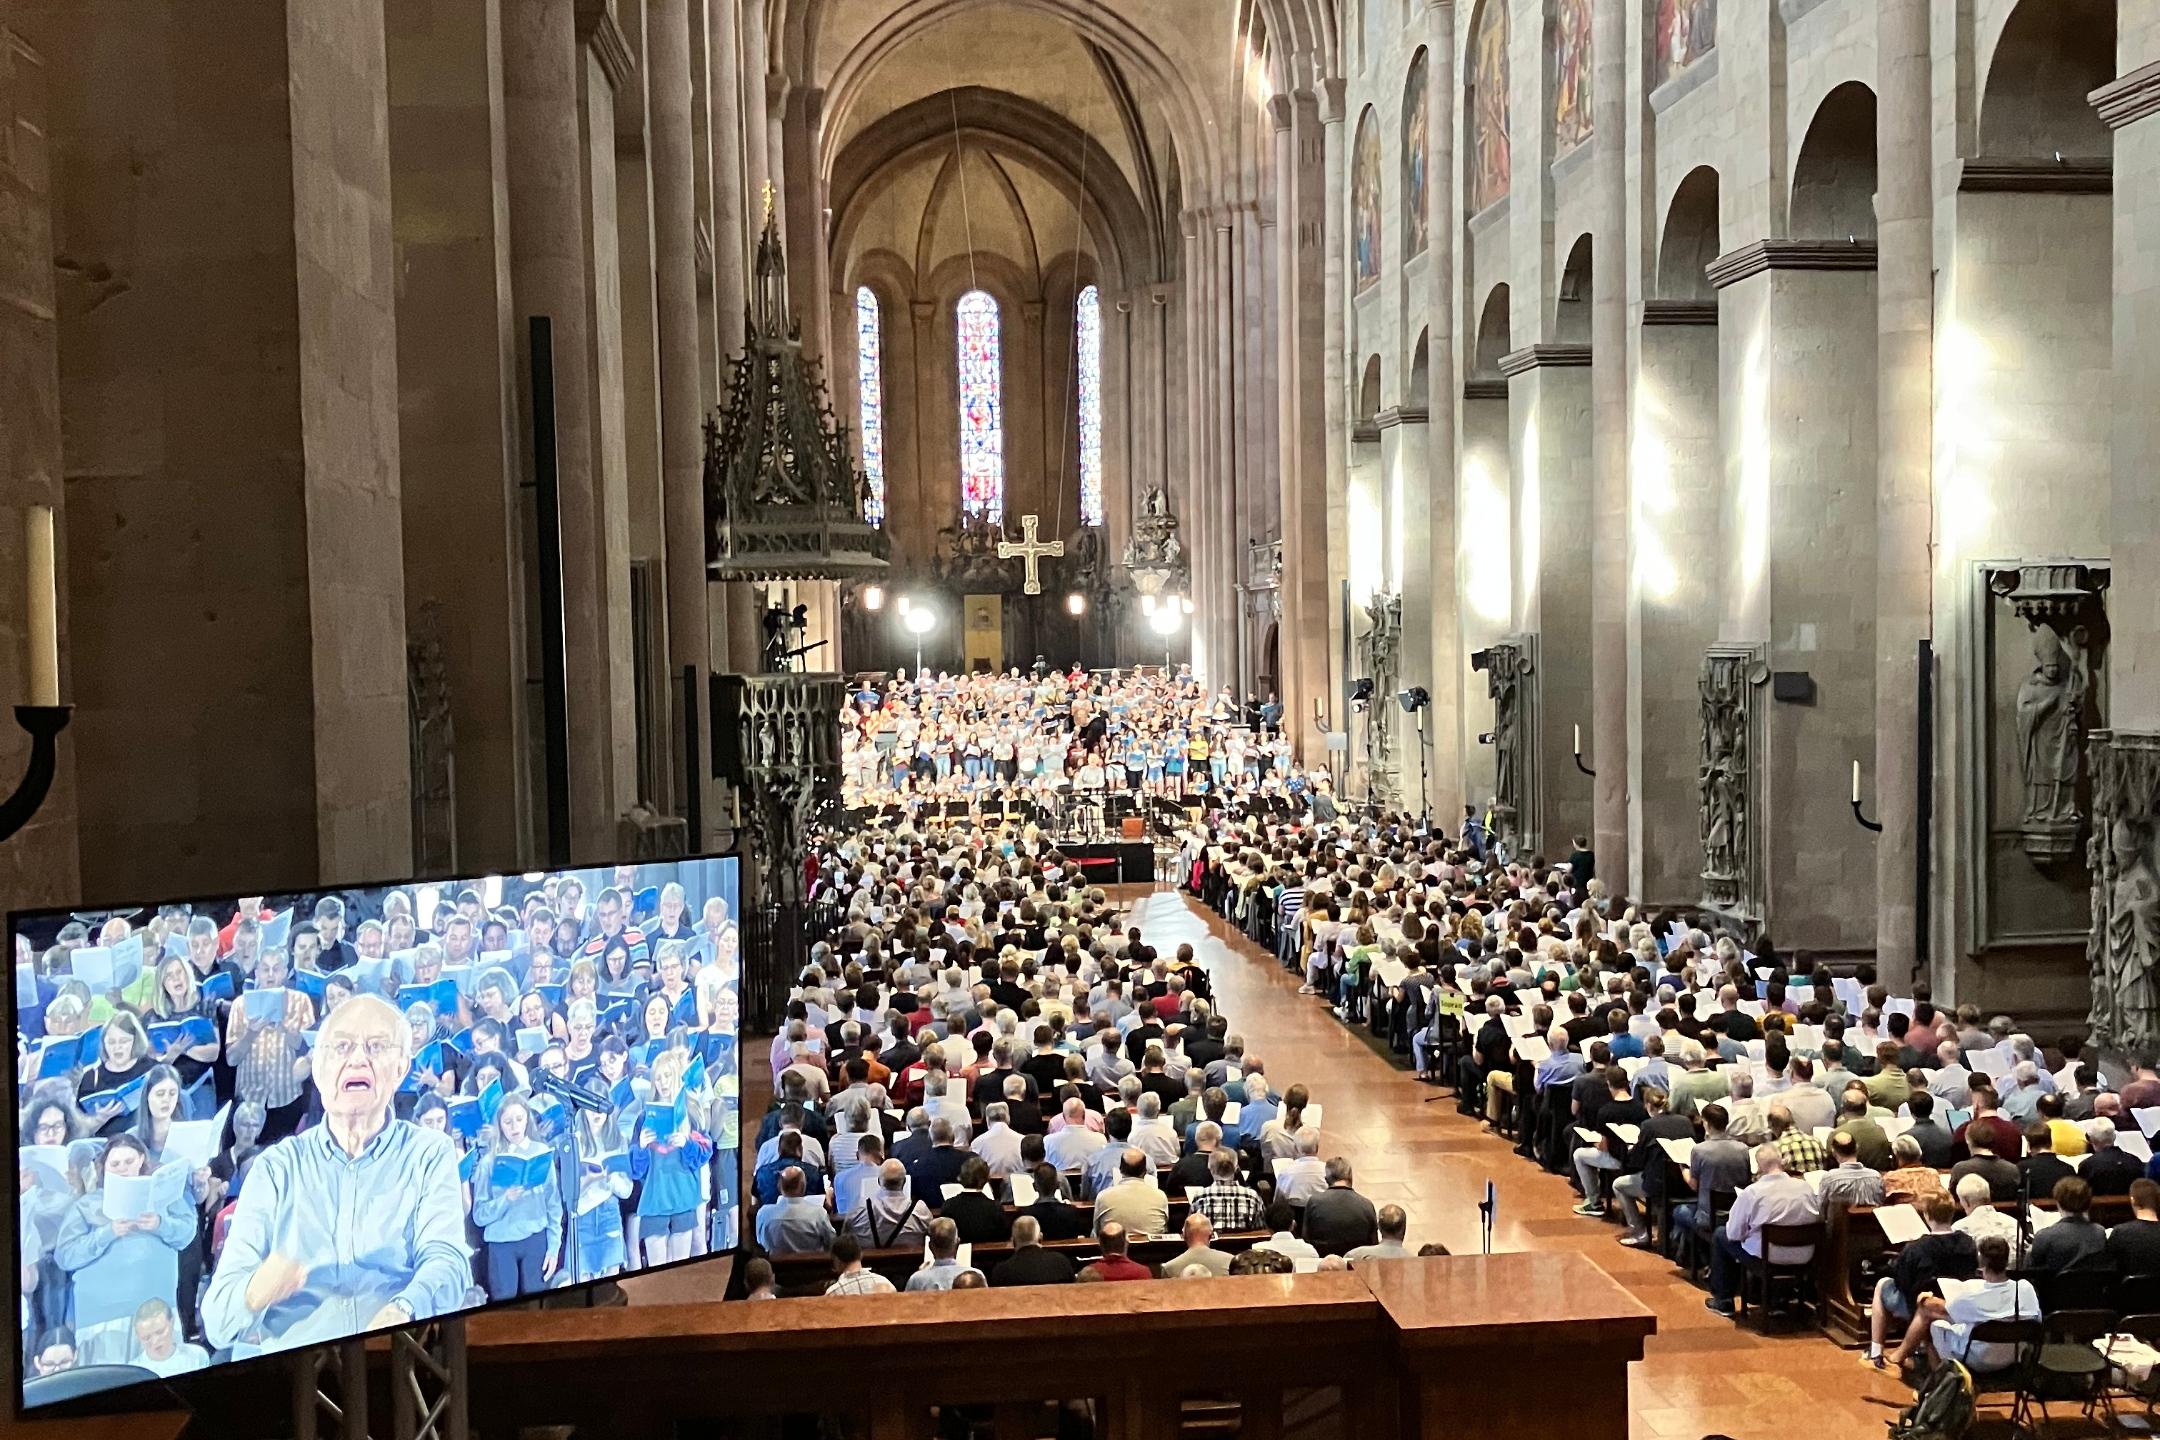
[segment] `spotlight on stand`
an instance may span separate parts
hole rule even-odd
[[[1066,598],[1066,606],[1068,613],[1076,617],[1083,616],[1087,609],[1087,598],[1079,592],[1071,592]]]
[[[1397,699],[1406,713],[1415,713],[1430,703],[1429,692],[1423,687],[1411,687],[1398,693]]]
[[[1152,593],[1144,593],[1141,598],[1141,606],[1143,614],[1151,617],[1156,613],[1158,606],[1157,597]]]
[[[1370,678],[1359,678],[1354,681],[1349,697],[1353,703],[1368,703],[1375,692],[1375,682]]]
[[[1179,605],[1182,613],[1189,616],[1195,612],[1195,606],[1193,600],[1189,596],[1180,598]]]
[[[885,592],[883,586],[872,583],[861,592],[861,602],[864,609],[873,613],[882,610],[885,599]]]

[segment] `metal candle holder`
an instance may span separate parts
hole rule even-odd
[[[18,726],[31,737],[31,752],[27,768],[15,791],[0,807],[0,843],[10,839],[25,827],[41,807],[49,792],[56,770],[57,739],[69,722],[72,707],[20,705],[14,711]]]

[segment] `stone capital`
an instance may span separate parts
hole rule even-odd
[[[1294,104],[1291,96],[1279,93],[1270,97],[1264,107],[1272,128],[1275,132],[1284,132],[1291,128],[1294,117]]]
[[[1510,378],[1539,368],[1584,368],[1592,364],[1591,346],[1583,344],[1542,344],[1524,347],[1501,357],[1498,364],[1501,375]]]
[[[916,300],[910,302],[910,311],[918,325],[927,325],[935,320],[939,307],[936,301]]]
[[[1877,247],[1873,240],[1814,240],[1763,239],[1718,256],[1704,271],[1713,287],[1721,289],[1756,275],[1773,270],[1830,271],[1874,271],[1877,267]]]
[[[612,0],[577,0],[575,15],[576,31],[580,39],[592,52],[612,88],[620,94],[632,83],[637,72],[636,60],[617,21]]]
[[[1325,125],[1338,125],[1345,119],[1347,84],[1342,77],[1328,77],[1320,80],[1316,87],[1320,105],[1320,118]]]

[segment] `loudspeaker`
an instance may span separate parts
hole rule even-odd
[[[1772,672],[1772,698],[1778,702],[1811,705],[1815,702],[1815,685],[1809,672]]]

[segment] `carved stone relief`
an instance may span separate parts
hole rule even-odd
[[[1705,654],[1699,677],[1701,729],[1698,770],[1700,824],[1704,858],[1702,876],[1705,906],[1727,914],[1760,919],[1762,906],[1759,783],[1762,720],[1760,699],[1769,668],[1761,647],[1714,647]]]
[[[1495,784],[1492,812],[1495,833],[1518,853],[1536,849],[1540,841],[1541,807],[1537,804],[1536,743],[1536,637],[1516,634],[1472,655],[1473,668],[1485,673],[1495,715],[1490,740],[1495,752]]]
[[[2045,562],[1989,571],[1989,590],[2007,600],[2030,634],[2032,665],[2017,688],[2015,707],[2015,763],[2024,795],[2018,822],[2021,847],[2036,865],[2047,868],[2075,858],[2080,850],[2087,816],[2083,762],[2086,736],[2102,723],[2094,681],[2105,644],[2106,623],[2100,597],[2110,578],[2107,568],[2069,562]]]
[[[2160,1045],[2160,986],[2156,986],[2155,966],[2160,964],[2160,818],[2160,735],[2101,732],[2094,734],[2090,752],[2093,809],[2088,858],[2091,874],[2091,927],[2087,949],[2092,998],[2089,1025],[2091,1038],[2104,1049],[2149,1059]]]
[[[1402,633],[1402,596],[1386,592],[1375,594],[1365,606],[1369,627],[1360,643],[1365,674],[1373,680],[1374,692],[1367,713],[1367,774],[1373,797],[1387,807],[1400,803],[1400,769],[1396,754],[1396,718],[1400,713],[1394,699],[1399,684],[1399,662]]]

